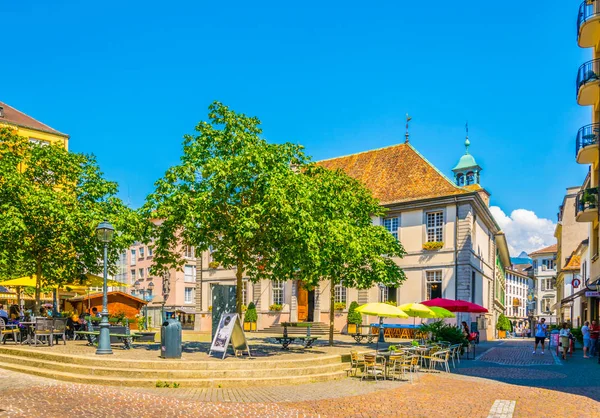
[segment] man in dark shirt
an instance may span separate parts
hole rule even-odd
[[[597,321],[593,320],[590,327],[590,337],[591,343],[590,352],[590,356],[594,356],[598,350],[597,346],[598,342],[598,339],[600,335],[600,325],[597,324]]]

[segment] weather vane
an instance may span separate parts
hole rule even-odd
[[[406,114],[406,128],[405,139],[405,143],[409,143],[409,121],[413,118],[409,116],[407,112]]]

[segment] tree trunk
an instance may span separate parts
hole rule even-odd
[[[40,260],[36,260],[36,275],[35,300],[35,304],[34,313],[37,315],[41,311],[39,311],[41,304],[40,305],[41,289],[42,264]]]
[[[333,278],[330,282],[330,310],[329,317],[330,321],[329,328],[329,346],[333,346],[334,323],[335,313],[334,309],[335,301],[335,284]]]
[[[238,259],[236,274],[236,311],[240,317],[240,320],[242,320],[242,307],[243,301],[242,299],[243,295],[242,291],[243,281],[243,263],[241,259]]]
[[[197,251],[194,253],[195,257],[196,274],[195,283],[195,321],[194,325],[195,331],[200,331],[200,323],[202,307],[202,300],[203,266],[203,253],[198,254]]]

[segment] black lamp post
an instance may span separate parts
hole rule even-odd
[[[154,286],[153,282],[151,281],[147,286],[147,291],[148,295],[145,299],[147,303],[148,301],[148,304],[150,300],[149,300],[148,296],[151,296]],[[145,308],[145,327],[147,331],[148,329],[148,306],[146,303]]]
[[[141,294],[143,300],[147,302],[149,301],[148,298],[152,293],[154,286],[153,282],[148,283],[146,289],[141,288],[141,284],[139,280],[135,281],[134,286],[135,290]],[[146,304],[144,307],[144,320],[146,329],[148,329],[148,309]]]
[[[97,355],[106,354],[112,354],[112,351],[110,343],[110,335],[107,304],[107,254],[108,244],[112,241],[114,234],[114,227],[106,220],[99,224],[96,230],[98,240],[104,244],[104,261],[103,288],[103,306],[101,314],[100,331],[98,343],[98,347],[96,353]]]

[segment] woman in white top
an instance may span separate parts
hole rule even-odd
[[[562,348],[562,357],[565,361],[566,359],[566,355],[569,349],[570,343],[569,337],[570,333],[570,329],[568,327],[566,322],[562,324],[562,327],[559,333],[560,343],[560,344]]]

